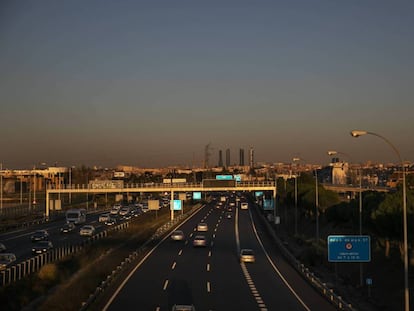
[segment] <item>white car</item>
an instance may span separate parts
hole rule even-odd
[[[175,231],[174,230],[170,236],[172,240],[177,241],[181,241],[185,239],[185,236],[183,232],[184,231],[178,230]]]
[[[193,241],[193,246],[196,247],[206,247],[207,245],[207,240],[205,236],[203,235],[199,235],[195,236],[195,237]]]
[[[125,216],[130,213],[130,208],[128,207],[122,207],[119,211],[119,215],[121,216]]]
[[[95,227],[91,225],[83,225],[85,226],[81,227],[80,231],[80,235],[83,236],[93,236],[95,232]]]
[[[198,224],[197,227],[197,231],[201,232],[205,232],[208,231],[208,227],[207,223],[202,222]]]
[[[112,208],[110,212],[111,215],[117,215],[119,212],[122,206],[120,205],[122,204],[115,204]]]

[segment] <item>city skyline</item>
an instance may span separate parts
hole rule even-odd
[[[64,166],[81,165],[111,167],[126,165],[141,167],[164,167],[178,165],[202,166],[204,158],[204,147],[211,142],[211,165],[218,163],[218,150],[230,149],[234,163],[238,163],[238,150],[254,148],[255,162],[291,162],[295,156],[309,163],[329,163],[328,150],[336,150],[349,155],[349,162],[399,163],[393,149],[376,137],[351,137],[350,130],[365,130],[383,135],[398,149],[403,160],[414,162],[413,122],[414,44],[412,38],[414,3],[407,1],[351,1],[343,2],[321,1],[223,1],[194,2],[190,1],[54,1],[50,0],[31,2],[19,1],[3,1],[0,5],[0,47],[0,67],[3,73],[0,77],[1,120],[0,125],[0,161],[5,169],[30,168],[41,164]]]

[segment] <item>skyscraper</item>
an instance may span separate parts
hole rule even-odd
[[[229,167],[231,162],[230,161],[230,149],[226,149],[226,167]]]
[[[254,168],[254,152],[253,147],[250,147],[249,154],[249,164],[250,168]]]
[[[219,158],[218,165],[219,167],[223,167],[223,159],[222,150],[219,150]]]
[[[239,151],[239,164],[240,166],[244,166],[244,149],[241,148]]]

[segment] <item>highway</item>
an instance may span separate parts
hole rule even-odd
[[[178,227],[187,235],[185,241],[173,241],[167,237],[158,244],[133,270],[120,286],[115,290],[103,309],[108,310],[170,310],[174,304],[193,304],[197,311],[205,310],[335,310],[335,308],[316,292],[281,256],[261,228],[253,209],[243,210],[233,207],[231,219],[225,217],[228,205],[218,209],[215,204],[208,204]],[[206,247],[193,248],[192,242],[199,222],[207,222],[209,229],[205,234],[209,239]],[[239,248],[250,248],[255,251],[256,263],[239,263]]]
[[[79,228],[83,225],[77,225],[75,229],[72,232],[63,234],[59,231],[65,222],[64,217],[60,220],[43,223],[41,224],[7,232],[0,234],[0,242],[6,245],[8,253],[14,253],[17,259],[14,264],[25,261],[27,259],[34,256],[32,253],[32,245],[34,244],[31,240],[31,236],[35,230],[44,229],[48,231],[50,240],[55,248],[61,246],[71,244],[75,245],[83,240],[87,240],[87,237],[83,237],[79,235]],[[99,214],[93,213],[92,214],[88,214],[86,224],[90,224],[94,225],[96,229],[96,234],[108,228],[105,224],[98,222]]]

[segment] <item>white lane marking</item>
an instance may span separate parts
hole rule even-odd
[[[208,256],[209,257],[211,257],[212,253],[213,252],[209,251]]]
[[[210,282],[207,282],[207,292],[211,292],[211,287]]]
[[[171,269],[174,270],[176,266],[176,262],[174,262]]]
[[[210,264],[207,264],[207,270],[209,273],[210,269]]]
[[[178,254],[178,256],[181,256],[183,252],[183,250],[181,249]]]
[[[168,286],[169,280],[166,280],[164,284],[163,288],[164,292],[166,290]]]
[[[274,270],[278,275],[285,285],[291,292],[305,309],[309,311],[311,310],[299,296],[295,291],[293,288],[283,276],[279,269],[276,266],[265,249],[263,244],[259,236],[252,218],[251,210],[249,208],[249,214],[251,222],[252,227],[255,234],[256,238],[260,245],[269,263],[270,263]]]
[[[128,275],[122,282],[109,299],[105,306],[103,307],[102,311],[106,311],[126,284],[136,271],[145,261],[159,246],[162,243],[167,239],[170,237],[167,235],[153,247],[141,260]],[[193,215],[185,220],[174,228],[173,230],[177,230],[179,228],[189,220],[195,215],[201,211],[205,206],[204,204],[200,209],[196,211]]]

